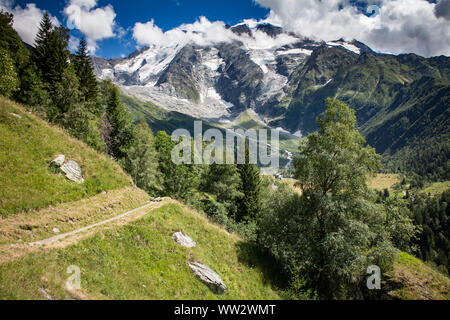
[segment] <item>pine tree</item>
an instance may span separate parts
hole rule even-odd
[[[80,88],[85,98],[85,101],[92,101],[96,102],[99,93],[97,81],[96,79],[88,52],[86,39],[83,37],[80,42],[77,53],[75,54],[73,63],[75,68],[75,70],[80,82]]]
[[[109,139],[110,143],[108,153],[115,158],[119,160],[124,159],[126,155],[126,151],[129,147],[133,137],[132,126],[132,122],[130,117],[120,100],[120,95],[119,90],[116,86],[112,86],[109,94],[106,111],[106,115],[109,123],[111,126],[111,130]]]
[[[50,35],[53,29],[53,26],[48,12],[45,12],[43,17],[40,23],[40,28],[36,36],[35,41],[35,47],[32,58],[36,65],[39,70],[44,70],[47,66],[47,60],[48,52],[50,49]]]
[[[70,36],[67,29],[63,26],[57,27],[53,27],[49,14],[45,13],[41,22],[39,31],[36,37],[35,44],[36,46],[32,57],[39,71],[43,81],[49,84],[51,88],[58,82],[62,81],[63,74],[69,65],[69,57],[70,53],[68,49],[68,45]]]
[[[246,154],[246,159],[245,164],[241,164],[237,166],[240,179],[240,185],[239,190],[243,195],[238,204],[238,211],[235,219],[239,222],[244,220],[247,221],[254,221],[259,215],[261,208],[260,194],[261,192],[261,181],[259,168],[255,165],[248,162],[250,157],[248,144],[246,144],[245,152]]]

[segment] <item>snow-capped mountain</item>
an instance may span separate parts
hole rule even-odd
[[[348,42],[341,40],[329,42],[321,42],[313,41],[291,33],[284,32],[282,28],[267,24],[256,24],[252,26],[240,24],[229,28],[235,34],[235,39],[231,41],[200,45],[193,43],[146,47],[123,59],[105,60],[97,57],[93,58],[95,72],[100,79],[111,79],[126,92],[164,108],[211,121],[229,121],[246,109],[252,109],[268,122],[278,114],[275,110],[292,99],[291,94],[295,73],[310,60],[311,56],[320,48],[339,48],[354,56],[371,51],[368,47],[356,41]],[[333,79],[319,79],[315,85],[326,86]],[[293,132],[301,128],[289,128]]]

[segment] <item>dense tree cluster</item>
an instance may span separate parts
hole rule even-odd
[[[393,203],[375,203],[374,194],[367,189],[366,180],[378,172],[380,159],[373,148],[364,146],[365,140],[355,128],[356,118],[353,111],[344,103],[329,99],[327,103],[324,117],[318,119],[319,131],[308,136],[299,151],[300,155],[295,162],[296,178],[302,191],[301,196],[289,188],[281,186],[264,198],[263,212],[260,221],[260,242],[284,267],[296,284],[300,297],[302,291],[310,290],[309,294],[327,299],[340,298],[354,298],[361,295],[362,281],[368,265],[378,265],[384,273],[389,270],[396,252],[396,248],[408,249],[409,240],[415,230],[405,208],[398,207]]]
[[[450,269],[450,243],[449,239],[450,227],[449,219],[450,213],[450,190],[447,190],[439,196],[433,197],[430,195],[422,195],[424,194],[412,195],[408,194],[407,198],[408,206],[412,213],[416,225],[420,227],[420,232],[417,238],[412,241],[412,245],[417,246],[417,256],[424,261],[430,262],[437,266],[446,275]]]

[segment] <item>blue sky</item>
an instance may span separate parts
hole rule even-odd
[[[264,18],[268,15],[269,10],[261,7],[252,0],[223,0],[219,1],[205,0],[146,0],[142,1],[132,0],[99,0],[97,6],[101,8],[109,4],[112,5],[117,15],[115,20],[117,26],[122,28],[127,32],[124,37],[120,38],[115,37],[99,41],[95,54],[107,58],[127,55],[136,50],[136,42],[133,38],[132,33],[132,29],[137,22],[146,22],[153,18],[156,25],[165,31],[175,28],[184,23],[194,23],[200,16],[204,16],[211,21],[222,21],[228,24],[233,25],[242,21],[243,19],[252,18],[259,20]],[[68,1],[62,0],[45,0],[25,1],[21,0],[14,3],[23,7],[28,3],[35,3],[38,8],[49,11],[53,16],[57,17],[60,22],[67,24],[67,19],[63,13]],[[76,37],[80,37],[81,33],[75,29],[71,34]]]
[[[199,43],[209,43],[221,41],[230,41],[225,28],[225,24],[234,25],[246,19],[267,22],[281,26],[286,30],[317,40],[336,40],[342,38],[349,41],[356,39],[370,46],[375,51],[394,54],[407,53],[415,53],[424,56],[450,55],[450,0],[276,0],[83,0],[0,0],[0,8],[12,12],[15,17],[14,27],[25,42],[32,43],[38,29],[44,10],[49,11],[56,22],[72,27],[72,41],[70,47],[74,48],[82,35],[86,36],[90,50],[93,54],[107,58],[125,56],[136,50],[137,46],[150,45],[173,45],[187,40]]]

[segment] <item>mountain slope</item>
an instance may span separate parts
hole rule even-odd
[[[230,28],[236,36],[234,41],[198,45],[192,42],[186,45],[174,44],[170,46],[145,48],[126,58],[107,61],[94,58],[97,74],[100,78],[111,78],[128,94],[167,110],[181,113],[210,122],[223,123],[236,120],[242,112],[251,109],[270,127],[281,128],[297,135],[305,135],[317,130],[315,119],[323,112],[326,98],[333,97],[345,102],[356,111],[359,127],[369,143],[384,157],[384,162],[389,170],[412,171],[420,175],[438,168],[445,170],[446,160],[443,155],[450,153],[448,146],[444,142],[450,133],[448,119],[450,102],[450,57],[423,58],[414,54],[392,55],[376,53],[359,41],[314,41],[295,34],[285,32],[280,28],[269,24],[250,26],[243,23]],[[411,156],[421,150],[421,145],[426,145],[438,143],[440,151],[432,167],[419,169],[418,163],[424,161]],[[432,175],[426,173],[426,177],[432,179],[449,179],[444,174]]]
[[[132,181],[117,164],[106,157],[94,151],[83,143],[71,137],[61,129],[51,125],[26,111],[23,107],[0,96],[0,144],[2,152],[0,154],[0,216],[5,217],[24,211],[36,210],[59,203],[77,200],[96,195],[103,191],[125,188],[132,185]],[[81,165],[85,182],[81,184],[71,182],[62,175],[54,172],[50,167],[50,163],[58,154],[63,154],[69,159],[73,159]]]

